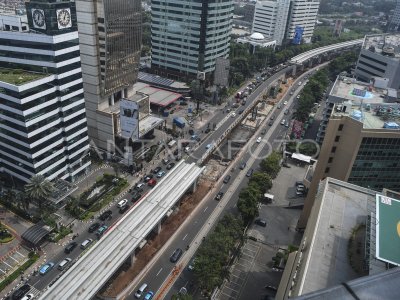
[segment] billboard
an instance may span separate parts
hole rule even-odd
[[[295,32],[292,42],[292,44],[298,45],[301,44],[303,34],[304,30],[304,28],[300,26],[296,26],[295,28]]]
[[[137,102],[125,99],[120,99],[120,117],[121,137],[135,140],[139,139],[139,111]]]

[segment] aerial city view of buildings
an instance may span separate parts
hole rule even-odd
[[[219,299],[399,299],[397,288],[400,280],[400,207],[400,1],[261,0],[257,1],[209,0],[48,0],[0,0],[0,299]]]

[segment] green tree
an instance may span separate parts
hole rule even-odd
[[[279,152],[273,151],[268,157],[261,161],[260,166],[260,167],[262,171],[267,173],[271,178],[276,178],[280,170],[280,161],[282,157],[281,156]]]
[[[40,209],[41,209],[43,205],[47,200],[47,199],[51,194],[53,190],[53,184],[49,181],[42,175],[35,175],[31,177],[30,182],[27,183],[24,187],[26,196],[28,197],[38,204],[39,208]]]
[[[244,222],[247,223],[254,219],[254,218],[258,216],[259,212],[258,204],[262,193],[257,184],[253,183],[247,187],[241,190],[239,194],[239,199],[237,205],[239,211],[241,215]]]
[[[264,193],[265,192],[272,188],[272,182],[271,178],[267,173],[261,172],[255,172],[252,176],[250,180],[250,184],[254,183],[255,184],[257,185],[260,191]]]

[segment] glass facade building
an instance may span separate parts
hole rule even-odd
[[[115,152],[115,139],[118,134],[118,108],[120,99],[129,97],[133,92],[132,86],[136,82],[140,60],[141,42],[141,24],[142,20],[141,1],[137,0],[77,0],[78,23],[83,79],[85,90],[85,96],[89,135],[92,145],[109,152]]]
[[[26,182],[35,174],[41,174],[50,180],[57,178],[67,179],[72,181],[90,165],[90,160],[87,152],[89,148],[87,129],[78,37],[76,25],[72,25],[76,19],[74,4],[70,2],[58,2],[56,7],[50,9],[49,4],[31,1],[27,7],[28,18],[33,28],[32,20],[33,10],[41,9],[46,19],[46,29],[42,31],[30,32],[18,32],[0,31],[0,52],[5,55],[0,55],[1,66],[0,73],[0,170]],[[63,30],[58,28],[57,19],[53,16],[60,10],[67,9],[71,14],[71,26]]]
[[[205,72],[206,76],[214,71],[216,58],[220,57],[227,58],[229,54],[230,38],[231,33],[234,4],[232,0],[214,0],[210,1],[202,0],[192,0],[188,1],[178,0],[174,1],[160,0],[152,0],[151,4],[152,10],[151,35],[152,37],[152,68],[158,74],[174,78],[191,77],[195,77],[199,71]]]

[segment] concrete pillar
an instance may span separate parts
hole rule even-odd
[[[153,231],[158,235],[160,233],[161,229],[161,222],[159,223],[154,227]]]
[[[297,66],[295,63],[293,66],[292,73],[292,77],[295,77],[296,76]]]
[[[111,106],[113,106],[115,102],[114,95],[115,94],[111,94]]]
[[[194,193],[197,189],[197,185],[198,179],[196,179],[191,188],[192,193]]]
[[[130,256],[130,263],[132,267],[133,265],[136,260],[135,252],[133,252]]]

